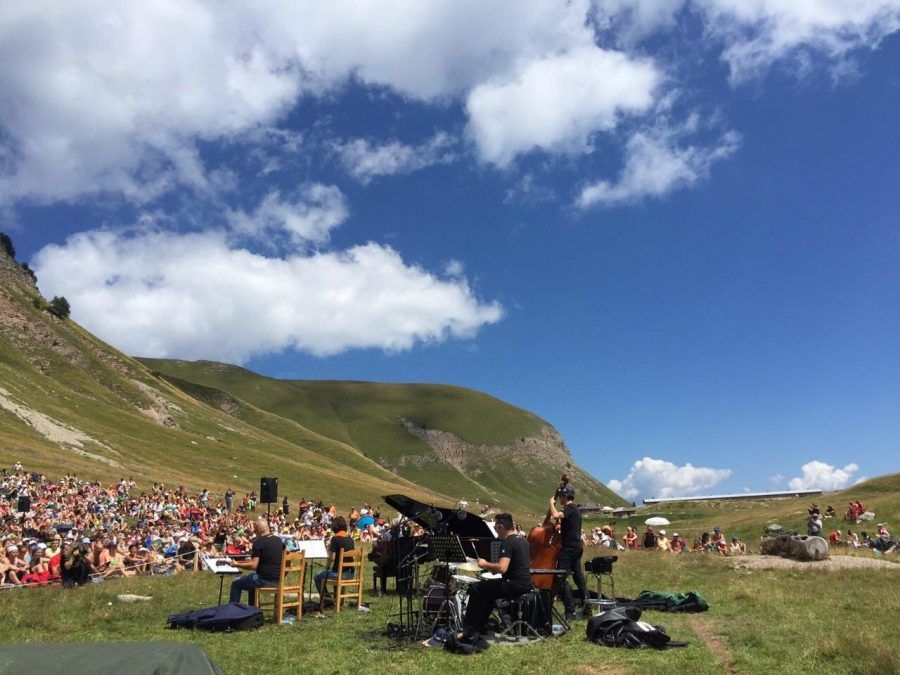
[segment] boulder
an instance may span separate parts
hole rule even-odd
[[[767,555],[776,555],[804,561],[824,560],[827,556],[828,550],[828,543],[824,538],[816,536],[784,534],[763,539],[760,549],[761,553]]]

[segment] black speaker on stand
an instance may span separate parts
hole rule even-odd
[[[31,500],[30,496],[21,496],[18,498],[17,511],[20,513],[27,513],[31,508]]]
[[[267,503],[267,519],[270,514],[271,504],[277,502],[278,494],[278,477],[261,477],[260,482],[260,503]]]

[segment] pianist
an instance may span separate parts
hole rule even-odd
[[[516,536],[516,529],[511,515],[503,512],[495,517],[495,530],[501,542],[498,563],[491,563],[480,557],[477,562],[480,569],[495,573],[501,573],[502,579],[483,580],[472,587],[464,620],[464,630],[467,636],[482,632],[497,599],[515,599],[532,589],[532,582],[530,574],[530,552],[526,540]]]
[[[281,539],[271,533],[269,526],[263,516],[254,522],[256,537],[253,542],[249,560],[235,560],[230,563],[241,569],[251,570],[251,573],[235,578],[230,587],[230,603],[240,602],[243,589],[248,591],[248,604],[255,605],[256,589],[263,586],[273,587],[278,585],[281,572],[282,553],[284,545]]]

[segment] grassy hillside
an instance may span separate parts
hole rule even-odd
[[[257,417],[248,419],[248,410],[263,410],[294,425],[264,426],[271,432],[283,436],[285,431],[295,433],[297,427],[346,444],[380,466],[421,485],[474,502],[479,501],[513,509],[524,508],[529,512],[540,512],[563,472],[568,472],[579,491],[579,500],[619,504],[623,501],[576,465],[561,441],[556,445],[552,440],[529,443],[528,439],[540,439],[551,427],[535,415],[480,392],[446,385],[319,381],[287,381],[268,378],[239,367],[206,361],[192,362],[174,360],[140,359],[147,367],[192,394],[253,424],[268,424]],[[461,442],[452,452],[443,453],[404,427],[404,421],[420,429],[448,433]]]
[[[223,491],[230,486],[242,493],[258,487],[259,475],[279,475],[281,492],[292,498],[317,496],[345,507],[400,491],[424,500],[447,504],[459,498],[486,501],[517,511],[539,511],[564,469],[570,472],[586,498],[620,503],[602,485],[575,466],[561,442],[540,447],[543,455],[535,456],[532,440],[549,427],[536,416],[479,392],[438,385],[393,385],[353,382],[284,382],[262,377],[244,369],[207,362],[152,361],[148,367],[105,344],[73,322],[53,315],[35,285],[14,261],[0,251],[0,465],[18,461],[54,476],[65,469],[86,477],[108,479],[131,475],[144,486],[160,480]],[[401,424],[403,419],[427,429],[443,429],[470,446],[449,462]]]
[[[289,424],[262,411],[250,411],[265,422],[258,425],[247,423],[206,404],[154,375],[141,364],[100,341],[73,322],[50,315],[38,291],[9,258],[0,253],[0,464],[9,466],[16,460],[54,476],[67,469],[82,476],[110,480],[127,474],[147,486],[153,481],[247,491],[257,486],[260,474],[279,475],[281,491],[291,496],[316,495],[343,505],[401,490],[428,500],[449,501],[451,497],[416,486],[372,463],[342,443],[299,429],[278,429]]]

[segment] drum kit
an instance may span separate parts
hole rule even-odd
[[[464,618],[471,590],[484,579],[497,578],[501,576],[487,572],[482,572],[474,560],[463,563],[437,563],[433,566],[430,578],[422,600],[421,623],[429,624],[432,629],[446,622],[451,630],[462,630]],[[473,576],[465,573],[478,572],[480,576]]]

